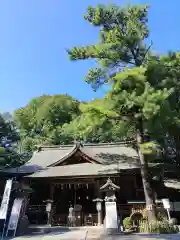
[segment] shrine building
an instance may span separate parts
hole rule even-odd
[[[93,225],[102,224],[105,215],[104,204],[104,200],[106,196],[106,192],[101,190],[108,180],[117,188],[115,192],[118,214],[122,218],[128,216],[135,210],[141,211],[145,206],[144,194],[138,161],[138,156],[136,151],[127,144],[121,143],[113,144],[91,144],[79,145],[81,144],[59,146],[43,147],[33,154],[32,158],[27,162],[25,166],[36,166],[37,171],[23,178],[23,181],[29,184],[32,189],[31,195],[30,193],[27,213],[30,224],[35,224],[39,225],[47,223],[46,204],[49,200],[52,204],[49,223],[54,226],[60,225],[67,226],[68,222],[68,212],[71,205],[77,213],[75,224],[77,226],[92,224]],[[95,199],[101,199],[102,203],[102,217],[98,220],[97,208]],[[149,167],[154,167],[154,164]]]

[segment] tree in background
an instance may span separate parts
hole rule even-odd
[[[100,28],[99,35],[99,40],[96,45],[92,45],[80,47],[74,47],[68,51],[71,60],[95,59],[100,66],[94,69],[90,69],[85,79],[95,90],[104,84],[110,84],[112,88],[105,98],[109,109],[101,109],[104,114],[109,118],[125,120],[133,125],[136,133],[136,140],[137,148],[140,160],[141,172],[149,220],[156,219],[153,191],[150,183],[151,181],[149,173],[147,160],[143,152],[147,151],[149,148],[154,149],[154,143],[147,143],[145,136],[145,126],[154,119],[161,115],[165,109],[169,109],[169,99],[174,91],[173,85],[166,85],[166,88],[158,82],[154,74],[152,79],[148,67],[149,61],[153,59],[157,60],[157,57],[152,55],[150,52],[151,45],[147,46],[145,42],[149,35],[149,32],[147,24],[148,20],[148,6],[136,5],[138,6],[128,6],[123,8],[113,5],[106,6],[100,5],[94,8],[90,6],[84,18],[94,26]],[[91,110],[96,112],[100,110],[96,108]],[[164,82],[162,77],[161,82]]]
[[[115,121],[110,120],[105,116],[98,111],[95,112],[94,109],[100,109],[107,103],[102,99],[96,99],[92,101],[87,103],[83,103],[79,105],[79,108],[81,112],[81,115],[68,124],[63,125],[64,132],[66,136],[69,135],[72,139],[77,140],[81,140],[84,142],[96,143],[103,142],[118,142],[132,139],[134,133],[133,128],[130,124],[124,121],[122,121],[118,123]]]
[[[74,119],[80,114],[79,107],[79,102],[71,97],[67,95],[56,95],[52,96],[48,95],[44,95],[37,98],[32,99],[28,104],[28,105],[19,109],[14,112],[14,118],[17,125],[19,129],[22,140],[22,148],[26,151],[31,152],[36,149],[38,144],[54,144],[67,143],[64,134],[63,125],[69,123]]]
[[[13,121],[12,120],[12,115],[10,118],[10,114],[7,113],[5,114],[0,115],[0,168],[2,169],[12,167],[16,167],[20,165],[26,161],[25,157],[21,154],[18,152],[17,147],[18,142],[20,139],[19,133],[18,132]]]
[[[100,107],[105,104],[104,99],[97,99],[87,103],[81,103],[66,95],[45,96],[45,95],[35,99],[32,99],[27,106],[19,109],[14,112],[14,118],[20,132],[21,140],[19,145],[23,152],[31,152],[36,151],[39,145],[73,144],[75,141],[79,141],[95,143],[102,142],[116,142],[131,138],[133,134],[133,127],[128,123],[121,121],[121,124],[108,119],[102,115],[97,117],[95,114],[88,110],[93,106]]]

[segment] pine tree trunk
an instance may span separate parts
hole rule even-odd
[[[137,143],[138,153],[140,161],[140,165],[142,180],[144,191],[145,198],[147,211],[148,213],[148,219],[149,221],[156,220],[156,215],[154,198],[154,194],[153,190],[151,186],[151,181],[148,169],[148,164],[143,153],[142,153],[140,149],[140,145],[144,142],[143,133],[144,133],[143,128],[143,124],[142,119],[140,119],[137,125],[137,130],[136,128],[137,134]]]

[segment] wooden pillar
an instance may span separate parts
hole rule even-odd
[[[53,183],[52,183],[50,187],[50,199],[54,200],[53,199],[54,195],[54,191],[55,187]]]
[[[73,202],[74,206],[76,205],[77,193],[77,184],[75,182],[74,187],[74,204]]]
[[[100,190],[100,180],[96,180],[95,185],[95,195],[98,199],[99,198],[103,195],[102,194]]]

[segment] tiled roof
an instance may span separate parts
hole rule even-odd
[[[74,154],[77,150],[79,150],[87,156],[88,156],[101,164],[107,165],[111,164],[136,163],[138,158],[137,152],[134,149],[123,143],[111,144],[112,143],[108,144],[85,144],[84,146],[72,145],[66,145],[57,147],[43,147],[39,152],[35,152],[32,157],[27,163],[26,165],[33,165],[35,164],[41,167],[49,167],[57,163],[59,163],[63,161]]]
[[[50,166],[63,159],[67,157],[74,151],[75,147],[76,146],[61,146],[63,147],[55,148],[44,148],[40,151],[38,152],[34,152],[32,158],[25,164],[28,165],[34,165],[34,164],[44,168],[45,167]]]
[[[117,165],[116,164],[110,165],[93,164],[89,163],[84,163],[80,164],[77,164],[61,166],[53,167],[48,167],[47,169],[40,171],[37,172],[27,177],[35,178],[39,178],[44,177],[42,178],[49,177],[75,177],[80,176],[78,177],[89,176],[100,176],[105,175],[118,174],[119,170]],[[127,164],[123,164],[123,167],[121,164],[121,171],[122,169],[133,168],[137,168],[137,166],[128,166]]]
[[[133,164],[123,163],[120,165],[115,164],[107,165],[98,164],[86,163],[81,163],[83,164],[78,164],[68,165],[53,167],[47,167],[46,169],[36,172],[29,176],[27,177],[34,178],[47,178],[51,177],[56,178],[56,177],[67,178],[71,177],[71,178],[76,177],[83,178],[81,177],[94,176],[99,176],[97,177],[104,176],[108,176],[115,175],[127,170],[134,169],[139,169],[139,168],[138,164]],[[152,168],[156,166],[156,164],[150,164],[150,168],[151,166]]]
[[[107,165],[111,164],[124,163],[134,163],[137,161],[138,157],[137,152],[132,148],[124,144],[101,144],[97,145],[86,145],[81,149],[85,154],[98,161],[102,164],[107,164]]]

